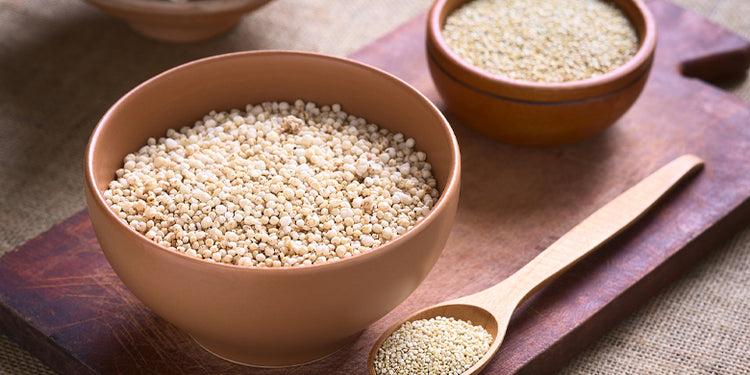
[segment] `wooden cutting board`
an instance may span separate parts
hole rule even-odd
[[[514,147],[483,138],[460,123],[445,109],[429,77],[424,50],[424,14],[351,56],[384,69],[411,83],[444,110],[458,137],[463,157],[462,193],[456,224],[441,258],[423,284],[399,307],[366,330],[355,342],[323,360],[304,366],[281,369],[254,369],[219,360],[201,349],[188,336],[149,311],[121,284],[101,253],[84,210],[0,259],[0,328],[57,371],[68,373],[154,374],[366,374],[365,360],[374,340],[386,327],[407,313],[433,303],[478,291],[507,277],[585,217],[636,182],[680,154],[693,153],[706,159],[706,169],[679,187],[633,227],[524,303],[513,319],[505,342],[485,374],[547,373],[560,367],[705,255],[750,221],[750,105],[698,79],[687,78],[679,73],[683,64],[692,76],[720,78],[745,74],[750,56],[750,43],[693,14],[662,0],[647,2],[657,18],[660,34],[654,69],[644,92],[635,105],[616,125],[599,136],[573,145],[541,149]]]

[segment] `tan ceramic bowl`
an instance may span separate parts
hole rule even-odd
[[[428,65],[437,89],[451,111],[466,124],[483,134],[507,143],[532,146],[549,146],[565,144],[581,140],[598,133],[611,125],[627,111],[639,96],[645,84],[652,65],[657,37],[656,25],[653,16],[641,0],[612,0],[625,12],[635,27],[640,40],[640,46],[635,56],[622,66],[606,74],[589,79],[564,83],[538,83],[509,79],[488,73],[463,61],[451,51],[443,39],[441,31],[447,16],[468,0],[436,0],[428,14],[427,37]]]
[[[272,0],[193,0],[185,2],[174,2],[166,0],[85,0],[116,17],[124,19],[133,30],[147,37],[161,41],[182,43],[199,41],[216,36],[228,30],[239,22],[243,16],[267,3]]]
[[[440,254],[453,224],[459,194],[460,162],[458,145],[450,126],[436,107],[417,91],[402,81],[384,72],[350,60],[302,52],[265,51],[237,53],[208,58],[183,65],[161,74],[137,87],[114,104],[97,125],[90,139],[85,158],[86,197],[92,223],[103,252],[116,273],[129,290],[154,312],[187,332],[206,349],[229,360],[259,366],[282,366],[304,363],[326,356],[351,341],[369,325],[384,316],[407,297],[423,280]],[[345,111],[415,139],[418,148],[428,154],[441,195],[432,211],[418,224],[391,242],[365,253],[320,265],[289,268],[251,268],[206,262],[157,245],[133,230],[108,209],[102,194],[126,155],[145,145],[147,138],[163,136],[167,129],[191,125],[209,111],[242,108],[247,104],[273,100],[292,101],[299,98],[322,105],[340,103]]]

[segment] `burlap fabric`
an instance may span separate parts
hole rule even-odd
[[[82,159],[88,136],[99,118],[114,101],[138,83],[166,69],[197,58],[234,51],[261,49],[295,49],[345,56],[427,9],[432,0],[331,0],[325,1],[277,0],[246,18],[235,30],[211,41],[187,45],[158,44],[134,34],[125,25],[79,0],[0,0],[0,183],[0,254],[6,253],[83,208]],[[679,280],[562,369],[561,374],[750,374],[750,227],[716,251]],[[750,39],[750,0],[672,0]],[[0,374],[37,374],[54,372],[6,337],[0,334]],[[750,101],[750,84],[744,82],[725,88]]]

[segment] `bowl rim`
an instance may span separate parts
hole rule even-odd
[[[398,248],[398,244],[405,242],[419,233],[431,222],[435,221],[439,212],[451,209],[449,200],[458,199],[461,171],[461,158],[458,142],[450,124],[440,110],[421,92],[403,80],[383,70],[352,59],[313,52],[282,50],[259,50],[235,52],[211,56],[195,60],[173,67],[146,80],[129,91],[120,98],[109,108],[98,122],[92,132],[86,147],[84,159],[84,170],[85,188],[94,201],[87,200],[87,206],[94,205],[103,212],[107,220],[115,222],[118,227],[134,234],[137,241],[177,259],[213,267],[223,267],[231,272],[270,272],[277,273],[292,272],[299,274],[310,272],[320,272],[320,268],[329,269],[348,267],[367,262],[372,258],[384,256]],[[203,65],[209,65],[215,62],[228,59],[251,59],[255,56],[270,56],[268,55],[291,56],[302,56],[308,58],[330,60],[374,73],[384,79],[388,80],[419,98],[436,119],[442,123],[441,131],[450,144],[450,163],[444,186],[434,206],[426,216],[407,231],[384,244],[359,254],[333,260],[320,264],[286,267],[248,267],[231,264],[215,263],[193,257],[165,247],[149,239],[129,226],[108,207],[102,191],[97,188],[96,177],[93,166],[97,162],[94,158],[94,150],[103,130],[118,109],[132,97],[138,95],[141,89],[165,77]]]
[[[442,37],[442,26],[446,17],[455,9],[471,0],[436,0],[428,12],[427,27],[427,55],[438,67],[458,82],[486,94],[504,99],[525,102],[559,102],[575,101],[587,96],[575,96],[577,92],[594,90],[610,82],[623,82],[618,88],[630,84],[648,71],[651,65],[657,42],[657,27],[655,19],[643,0],[609,0],[622,10],[624,4],[631,4],[636,15],[643,21],[643,35],[638,35],[640,44],[635,55],[624,64],[611,71],[601,75],[581,80],[565,82],[539,82],[519,80],[489,73],[465,61],[453,52]],[[468,78],[475,82],[481,82],[481,86],[468,84],[464,78]],[[539,99],[549,97],[551,93],[556,93],[554,100]],[[624,11],[632,24],[636,24],[631,15]],[[449,2],[457,6],[446,11]],[[608,93],[608,89],[598,93]],[[567,98],[558,100],[561,95]],[[506,91],[516,94],[510,96]]]
[[[153,0],[84,0],[94,5],[103,8],[123,12],[154,13],[159,16],[172,15],[170,16],[209,14],[234,13],[256,8],[273,0],[207,0],[180,2]]]

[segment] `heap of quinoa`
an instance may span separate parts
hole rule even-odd
[[[440,196],[426,154],[415,149],[415,141],[344,112],[338,104],[318,106],[314,103],[298,100],[293,103],[269,102],[221,112],[212,111],[192,126],[168,130],[165,137],[151,139],[139,150],[126,156],[104,195],[111,210],[135,230],[162,246],[208,261],[254,267],[285,267],[321,263],[358,254],[378,246],[403,233],[426,216]]]
[[[566,82],[587,79],[607,73],[623,65],[635,55],[639,46],[639,41],[635,28],[623,11],[614,3],[604,0],[471,0],[455,10],[447,17],[442,33],[450,49],[466,62],[489,73],[513,79],[534,82]]]
[[[429,319],[422,319],[404,323],[386,339],[378,350],[373,362],[376,375],[407,374],[413,374],[456,375],[461,374],[476,364],[487,352],[493,340],[492,335],[481,326],[472,324],[472,322],[448,317],[437,316]]]

